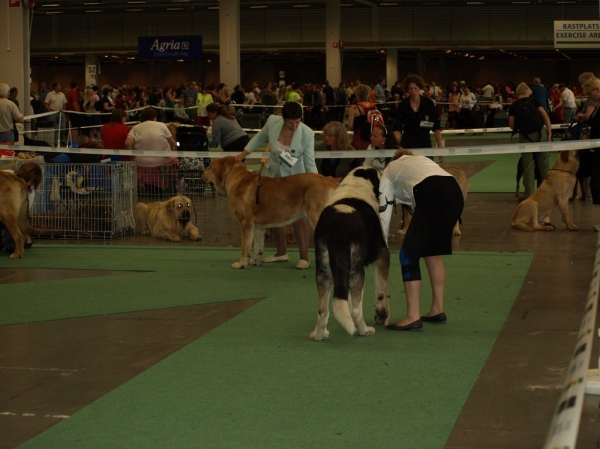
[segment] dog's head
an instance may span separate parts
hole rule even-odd
[[[580,162],[579,157],[579,152],[575,150],[571,150],[569,151],[561,151],[557,160],[554,167],[558,169],[566,171],[571,173],[576,174],[578,170]]]
[[[329,201],[332,203],[342,198],[357,198],[371,205],[377,211],[379,211],[379,201],[380,173],[374,167],[366,166],[362,166],[354,169],[345,176],[338,187],[334,192],[332,199]]]
[[[236,164],[234,156],[229,156],[223,158],[213,159],[208,167],[204,169],[202,177],[205,182],[210,183],[215,187],[218,193],[222,194],[226,194],[226,180],[228,175]]]
[[[194,210],[193,205],[191,199],[183,195],[176,195],[167,201],[166,206],[168,212],[172,216],[184,227],[191,221],[194,214]]]
[[[365,180],[370,184],[366,184],[366,187],[371,189],[376,199],[379,199],[380,177],[380,172],[372,166],[363,166],[362,167],[358,167],[351,171],[342,181],[341,185],[343,185],[345,181],[352,185],[356,185],[365,188],[365,182],[360,180]]]

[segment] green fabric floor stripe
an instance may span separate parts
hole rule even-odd
[[[469,178],[469,193],[515,193],[517,165],[520,154],[498,154],[496,155],[464,156],[446,157],[445,162],[451,163],[460,162],[495,161],[490,165]],[[551,153],[549,164],[551,168],[557,158],[556,153]],[[521,181],[521,192],[523,192],[522,179]]]
[[[445,326],[427,325],[421,333],[394,333],[379,328],[376,336],[365,338],[348,336],[333,319],[330,323],[331,338],[325,342],[312,342],[307,337],[315,326],[317,301],[314,279],[295,270],[271,266],[267,269],[245,270],[252,276],[241,280],[249,289],[255,283],[260,285],[266,299],[22,446],[26,448],[197,448],[315,448],[402,447],[439,448],[443,446],[516,297],[532,260],[532,254],[495,254],[462,253],[446,258],[448,281],[446,305],[449,321]],[[404,298],[398,273],[394,268],[391,288],[393,318],[400,319],[404,310]],[[365,309],[368,324],[372,322],[372,273],[369,269]],[[229,273],[228,289],[233,288],[231,269],[219,267],[208,273],[197,273],[210,279],[221,269]],[[430,295],[428,280],[424,278],[423,311],[427,308]]]
[[[292,262],[281,264],[266,264],[259,267],[248,267],[243,270],[232,270],[229,265],[238,258],[239,252],[238,248],[197,248],[191,249],[138,247],[54,246],[39,245],[22,260],[0,259],[0,267],[47,268],[114,270],[148,270],[141,273],[128,273],[106,277],[96,277],[2,285],[0,289],[0,325],[14,324],[112,314],[271,296],[284,289],[289,280],[309,287],[311,296],[316,290],[313,268],[303,271],[294,269],[295,252],[291,252]],[[464,254],[470,260],[471,256],[484,257],[491,255],[498,257],[497,253],[458,253],[446,259],[448,264],[460,263],[454,260]],[[391,292],[399,292],[402,288],[400,282]]]

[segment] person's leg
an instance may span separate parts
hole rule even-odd
[[[391,326],[401,327],[409,325],[420,320],[420,303],[421,275],[419,263],[419,259],[409,259],[406,255],[406,251],[404,247],[400,251],[399,257],[406,296],[407,312],[405,317]]]
[[[534,159],[532,153],[522,153],[521,158],[522,158],[523,174],[523,178],[524,190],[523,199],[527,198],[532,194],[535,189],[535,164]]]
[[[430,256],[424,258],[429,273],[432,289],[432,302],[430,310],[425,316],[433,316],[444,312],[443,302],[445,289],[446,277],[445,268],[441,256]]]
[[[592,167],[590,183],[590,190],[592,197],[593,204],[600,204],[600,149],[594,149],[592,155]]]
[[[540,178],[538,184],[538,188],[546,178],[549,171],[549,152],[541,152],[536,154],[536,161],[539,172]]]
[[[276,257],[286,255],[287,253],[285,239],[286,230],[285,226],[280,228],[273,228],[272,233],[274,234],[276,243],[277,251],[275,255]]]
[[[298,247],[300,252],[300,259],[307,261],[309,261],[308,253],[309,233],[309,228],[308,223],[306,219],[302,218],[293,224],[294,234],[298,243]],[[283,229],[285,234],[285,228],[281,228]],[[284,241],[285,243],[285,236]]]

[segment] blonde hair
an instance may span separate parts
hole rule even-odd
[[[323,135],[329,135],[335,138],[335,142],[332,149],[336,150],[341,151],[347,150],[350,144],[350,140],[345,126],[341,122],[335,121],[331,121],[326,124],[323,129]]]
[[[370,95],[371,89],[368,85],[362,84],[360,84],[354,88],[354,92],[357,100],[360,101],[368,101]]]
[[[403,156],[409,155],[413,155],[413,153],[409,150],[405,150],[401,148],[397,150],[392,158],[392,160],[394,160],[398,159]]]
[[[585,73],[581,73],[578,78],[579,84],[583,86],[586,82],[592,78],[595,78],[595,76],[593,72],[583,72]]]
[[[583,86],[583,92],[586,96],[587,95],[593,90],[600,88],[600,79],[599,79],[594,76],[594,77],[588,79]]]
[[[531,90],[528,85],[524,82],[521,82],[517,87],[515,91],[515,93],[517,97],[529,94],[530,95],[532,94]]]

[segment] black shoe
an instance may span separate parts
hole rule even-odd
[[[417,320],[407,325],[401,326],[399,326],[395,324],[391,324],[386,326],[386,329],[390,330],[399,331],[418,331],[422,330],[423,326],[423,324],[421,320]]]
[[[447,318],[446,314],[442,312],[442,313],[436,315],[430,316],[421,316],[421,321],[430,323],[441,324],[445,324],[447,320]]]

